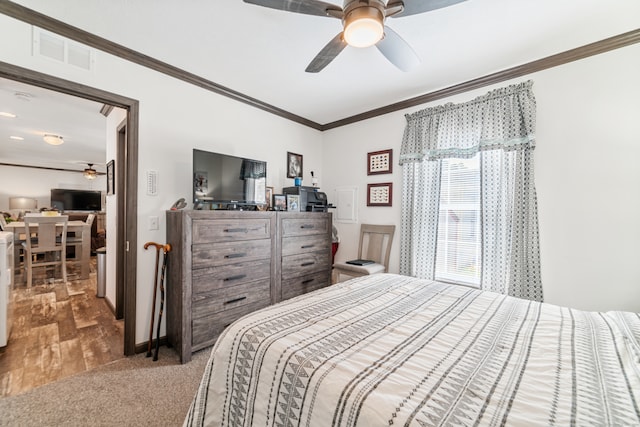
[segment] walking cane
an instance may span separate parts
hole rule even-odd
[[[145,251],[148,247],[153,245],[156,249],[155,274],[154,276],[153,293],[152,307],[150,323],[150,328],[148,346],[146,357],[150,357],[152,353],[153,330],[155,314],[155,306],[157,295],[157,284],[158,278],[159,260],[160,252],[164,249],[165,245],[153,242],[147,242],[144,246]]]
[[[158,361],[159,345],[159,339],[161,322],[163,313],[163,309],[165,296],[165,290],[164,285],[166,268],[168,259],[167,254],[171,249],[170,243],[163,246],[164,255],[163,253],[163,262],[160,281],[159,285],[160,285],[161,296],[159,314],[157,328],[155,353],[152,361]]]

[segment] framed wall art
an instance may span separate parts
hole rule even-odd
[[[287,178],[294,178],[303,176],[303,155],[294,153],[290,152],[287,152]]]
[[[107,190],[106,194],[109,195],[114,195],[115,193],[115,165],[114,160],[112,160],[107,163],[106,168],[106,172]]]
[[[392,206],[392,189],[393,183],[389,182],[389,183],[367,184],[367,206]]]
[[[383,174],[392,173],[392,169],[393,165],[392,161],[392,149],[373,152],[367,153],[367,174],[370,175]]]

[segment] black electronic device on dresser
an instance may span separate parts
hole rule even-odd
[[[291,187],[286,187],[282,189],[284,194],[300,195],[300,211],[305,212],[327,212],[329,205],[328,205],[326,193],[318,191],[318,188],[314,187],[300,186],[295,186]]]
[[[266,204],[265,193],[267,170],[267,165],[265,161],[251,159],[201,150],[193,149],[193,195],[194,209],[256,210],[256,206]]]

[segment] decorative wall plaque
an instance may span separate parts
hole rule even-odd
[[[380,183],[376,184],[367,184],[367,206],[392,206],[392,183]]]
[[[392,173],[392,149],[387,150],[372,152],[368,153],[368,166],[367,173],[368,175],[383,174]]]

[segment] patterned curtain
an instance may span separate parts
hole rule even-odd
[[[481,172],[481,229],[482,263],[481,288],[542,302],[536,197],[533,179],[533,151],[535,147],[535,100],[532,90],[533,81],[522,83],[495,90],[466,103],[437,106],[408,115],[400,155],[400,163],[403,168],[402,224],[401,233],[401,273],[412,276],[433,279],[435,270],[440,184],[440,160],[446,158],[471,158],[480,152]]]

